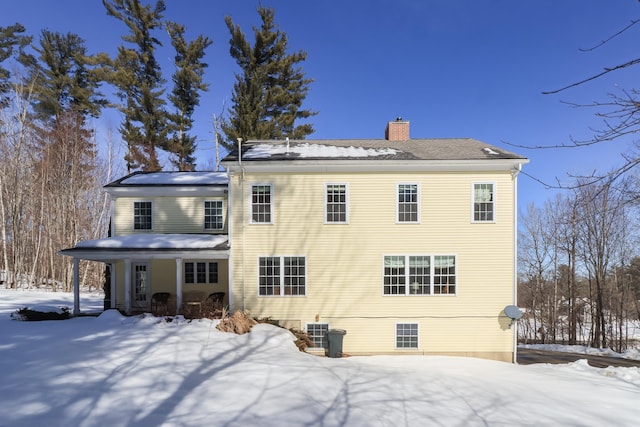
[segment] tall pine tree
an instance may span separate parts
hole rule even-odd
[[[17,23],[6,27],[0,27],[0,108],[6,105],[7,101],[6,96],[10,89],[10,83],[11,73],[8,67],[3,66],[3,63],[11,58],[18,59],[23,53],[23,49],[31,43],[32,37],[24,35],[25,29],[21,24]]]
[[[295,125],[297,120],[308,118],[318,113],[302,108],[302,104],[307,94],[312,79],[307,79],[298,64],[306,59],[306,52],[287,53],[287,34],[278,30],[274,22],[274,9],[259,6],[258,10],[262,23],[261,28],[253,27],[255,39],[252,47],[247,40],[239,25],[235,25],[230,16],[225,17],[225,21],[231,33],[230,46],[230,53],[240,67],[242,72],[236,75],[232,98],[233,105],[229,111],[229,117],[224,120],[221,127],[227,138],[226,144],[229,148],[235,146],[237,138],[248,139],[281,139],[285,137],[296,139],[303,139],[314,131],[313,126],[308,123]]]
[[[187,42],[184,37],[185,27],[176,23],[168,22],[166,27],[171,38],[171,42],[175,50],[175,61],[176,70],[172,78],[174,87],[169,99],[175,108],[175,112],[169,115],[171,134],[167,142],[166,150],[172,155],[170,159],[173,165],[181,171],[195,170],[195,159],[194,154],[196,147],[196,137],[188,134],[193,125],[192,117],[195,107],[199,105],[200,93],[207,90],[209,85],[203,81],[204,70],[209,65],[203,61],[205,50],[212,42],[209,38],[201,35],[191,42]]]
[[[118,95],[124,103],[119,108],[124,116],[120,129],[122,137],[129,147],[126,157],[128,171],[139,168],[146,171],[156,171],[161,168],[157,155],[157,149],[162,148],[166,145],[167,131],[167,121],[165,109],[164,90],[161,69],[155,57],[155,51],[162,43],[152,34],[163,27],[162,21],[165,4],[163,0],[158,0],[153,7],[141,4],[140,0],[102,0],[108,14],[125,23],[129,29],[130,33],[121,38],[132,47],[120,46],[114,62],[114,71],[112,75],[112,81],[118,89]]]

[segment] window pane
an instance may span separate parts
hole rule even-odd
[[[260,273],[259,278],[259,295],[280,295],[280,257],[261,257],[259,260],[259,269]]]
[[[338,222],[342,223],[346,222],[346,212],[347,208],[346,201],[346,185],[342,184],[331,184],[326,187],[327,206],[326,207],[327,216],[326,221],[329,222]]]
[[[195,283],[194,263],[190,262],[188,262],[184,264],[185,276],[185,283]]]
[[[456,278],[455,273],[455,256],[434,256],[434,294],[451,294],[455,293]]]
[[[271,187],[267,185],[254,185],[252,188],[252,221],[259,223],[271,223]]]
[[[417,184],[398,184],[398,222],[418,222],[418,197]]]
[[[418,323],[402,323],[396,325],[396,348],[418,348]]]
[[[206,283],[206,263],[202,262],[198,262],[196,265],[196,271],[197,283]]]
[[[474,184],[474,221],[493,221],[494,215],[493,184],[489,183],[485,183],[483,184]]]
[[[210,262],[208,265],[208,283],[218,283],[218,263],[216,262]]]
[[[223,201],[205,201],[204,210],[204,228],[208,230],[219,230],[224,228],[223,217]]]
[[[405,256],[385,256],[384,261],[384,294],[406,294],[405,284],[406,286],[405,267]]]
[[[139,230],[148,230],[152,229],[152,211],[151,202],[134,202],[134,229]]]
[[[430,294],[430,256],[411,256],[409,259],[409,281],[410,285],[409,290],[409,294]]]
[[[325,348],[327,345],[326,333],[328,332],[329,325],[325,323],[307,323],[307,333],[309,337],[317,348]]]
[[[305,257],[284,257],[284,295],[305,295]]]

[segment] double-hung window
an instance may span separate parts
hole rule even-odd
[[[223,211],[223,202],[220,200],[213,201],[204,201],[204,230],[221,230],[224,228]]]
[[[422,295],[445,294],[456,294],[456,258],[452,255],[391,255],[384,257],[383,290],[383,295]]]
[[[329,329],[329,324],[325,323],[307,323],[306,328],[307,334],[313,343],[315,348],[327,348],[327,340],[326,335]]]
[[[295,296],[301,296],[306,295],[306,258],[297,256],[275,256],[271,257],[259,257],[258,287],[259,295],[264,296],[274,295]]]
[[[419,223],[419,187],[417,183],[401,183],[397,185],[397,221],[400,223]]]
[[[493,222],[495,219],[495,187],[494,183],[473,183],[473,222]]]
[[[218,283],[218,262],[194,261],[188,261],[184,263],[184,282],[187,284],[213,284]]]
[[[347,184],[326,184],[326,223],[348,223],[348,193]]]
[[[418,323],[396,323],[396,349],[418,349]]]
[[[148,201],[142,201],[140,202],[134,202],[133,208],[134,220],[134,230],[152,230],[152,202]]]
[[[251,185],[251,223],[272,223],[272,186],[268,184]]]

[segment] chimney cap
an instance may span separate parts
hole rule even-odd
[[[403,120],[401,116],[398,116],[396,119],[396,121],[402,121]]]

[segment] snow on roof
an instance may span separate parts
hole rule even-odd
[[[228,184],[228,175],[224,172],[152,172],[150,173],[137,173],[123,179],[118,183],[121,185],[224,185]]]
[[[228,241],[228,235],[188,234],[134,234],[129,235],[84,241],[77,243],[76,248],[122,249],[209,249],[214,248]]]
[[[396,154],[398,151],[391,148],[369,148],[349,146],[339,146],[310,143],[304,143],[295,145],[279,144],[258,144],[250,147],[243,155],[243,159],[253,159],[268,158],[275,155],[295,154],[298,158],[355,158],[383,156]]]

